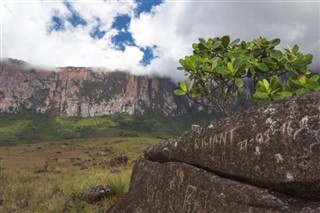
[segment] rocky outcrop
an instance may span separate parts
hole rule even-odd
[[[184,162],[219,173],[220,175],[230,177],[288,193],[298,195],[307,198],[320,199],[320,97],[320,93],[312,93],[302,96],[296,97],[286,101],[276,102],[269,105],[251,109],[231,118],[214,121],[200,128],[196,131],[187,132],[177,139],[170,140],[163,144],[157,145],[147,149],[145,153],[146,159],[159,162],[176,161]]]
[[[0,111],[13,113],[28,110],[62,116],[79,116],[84,117],[106,115],[118,113],[139,114],[149,113],[174,116],[187,114],[201,110],[198,106],[192,104],[184,97],[175,96],[172,91],[177,87],[169,78],[165,78],[142,76],[137,76],[124,72],[110,72],[101,68],[72,67],[56,68],[44,68],[32,66],[22,61],[11,59],[1,60],[0,79],[1,79],[0,90]]]
[[[275,102],[268,105],[255,107],[230,118],[220,119],[186,132],[177,139],[171,139],[161,144],[153,146],[145,150],[145,159],[139,160],[134,169],[129,192],[124,199],[111,208],[109,212],[320,212],[320,93],[312,93],[282,101]]]
[[[316,212],[320,212],[320,203],[315,201],[310,201],[292,197],[240,182],[226,178],[222,178],[206,170],[182,163],[175,162],[159,163],[141,159],[136,162],[133,172],[129,192],[124,199],[117,202],[114,206],[109,209],[108,213],[126,213],[130,212],[149,213],[159,212],[172,213],[208,213],[219,212],[223,213],[234,212],[252,212],[256,213],[263,212]]]

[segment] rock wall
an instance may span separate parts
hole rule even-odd
[[[0,111],[5,112],[20,112],[26,110],[63,116],[79,116],[84,117],[106,115],[124,112],[130,114],[137,114],[152,113],[154,114],[176,116],[201,111],[202,109],[188,101],[185,97],[174,96],[173,91],[176,86],[170,79],[144,76],[137,76],[124,72],[108,72],[104,69],[100,68],[69,67],[52,69],[46,68],[34,67],[22,61],[11,59],[1,61],[0,77],[1,81],[0,90]]]
[[[169,140],[161,144],[155,145],[145,150],[145,159],[140,159],[135,165],[128,194],[108,211],[111,212],[235,212],[320,212],[320,93],[312,93],[296,97],[262,106],[255,107],[232,117],[213,121],[207,124],[186,132],[178,138]]]

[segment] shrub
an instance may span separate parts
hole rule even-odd
[[[267,40],[261,37],[248,42],[237,39],[231,42],[229,36],[210,38],[207,40],[200,38],[198,43],[192,44],[193,54],[179,60],[181,66],[176,69],[184,71],[187,78],[184,82],[179,82],[179,89],[174,90],[175,95],[185,95],[195,102],[213,109],[228,115],[230,108],[230,101],[243,93],[244,85],[244,80],[251,80],[256,90],[251,98],[254,102],[266,102],[283,99],[291,96],[313,91],[320,91],[320,87],[318,83],[319,76],[314,74],[311,78],[306,77],[312,73],[307,66],[312,63],[313,56],[310,54],[304,54],[299,51],[298,45],[294,45],[293,49],[289,45],[282,51],[275,48],[280,43],[280,39]],[[282,83],[279,77],[287,75],[289,77]]]

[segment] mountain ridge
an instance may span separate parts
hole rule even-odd
[[[176,88],[176,84],[167,78],[134,75],[127,72],[117,71],[112,72],[102,68],[88,67],[67,67],[47,68],[31,65],[23,61],[15,59],[1,59],[1,65],[0,76],[1,80],[0,93],[0,112],[18,113],[27,110],[61,116],[92,117],[119,113],[136,114],[153,114],[169,116],[177,116],[195,113],[205,110],[203,108],[194,104],[185,97],[175,96],[172,91]]]

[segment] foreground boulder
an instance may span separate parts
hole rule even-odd
[[[257,213],[262,212],[320,212],[320,202],[308,201],[301,199],[293,198],[283,194],[272,192],[268,190],[225,178],[222,178],[212,173],[199,168],[182,163],[174,162],[162,163],[162,164],[141,159],[136,162],[133,172],[129,192],[123,199],[119,201],[107,211],[110,213],[126,213],[130,212],[149,213],[155,213],[159,212],[168,213],[206,213],[219,212],[223,213],[228,212],[253,212]]]
[[[147,160],[159,162],[168,162],[173,161],[186,163],[193,166],[205,169],[226,178],[237,180],[303,198],[320,200],[320,93],[311,93],[305,95],[291,98],[287,100],[275,102],[265,106],[255,107],[230,118],[220,119],[185,133],[177,139],[171,139],[164,143],[150,147],[144,153]],[[195,180],[202,182],[209,181],[205,187],[210,187],[211,178],[205,179],[200,176],[194,176]],[[236,192],[231,188],[224,191],[230,193]],[[161,185],[168,190],[169,185]],[[238,201],[234,201],[234,205],[240,205]],[[156,188],[161,183],[154,183]],[[212,198],[218,199],[216,193]],[[138,172],[148,172],[142,169]],[[133,178],[133,185],[137,184]],[[151,199],[149,195],[145,198]],[[158,171],[157,175],[162,176]],[[145,184],[146,180],[141,182]],[[178,196],[187,196],[181,194]],[[170,196],[167,194],[162,196]]]
[[[115,156],[110,162],[110,166],[112,167],[119,166],[123,165],[123,166],[127,165],[129,159],[126,155],[122,154]]]
[[[84,199],[89,203],[92,204],[101,200],[111,195],[111,190],[109,186],[101,185],[94,187],[84,190],[83,195]]]

